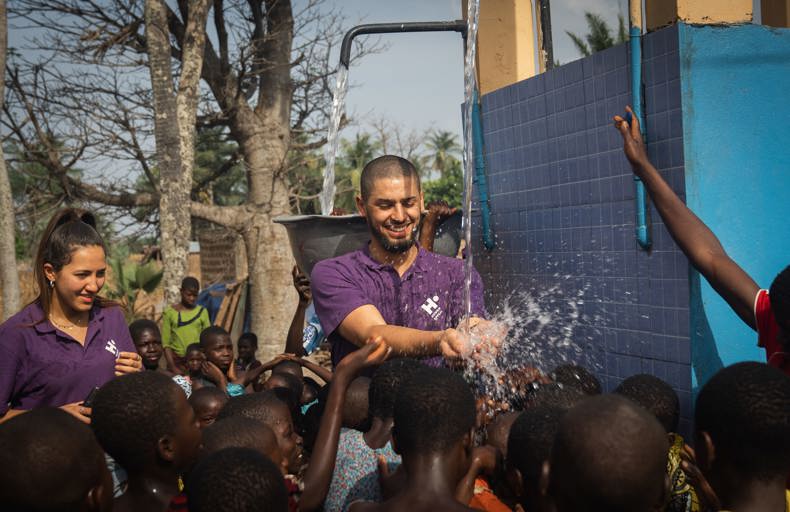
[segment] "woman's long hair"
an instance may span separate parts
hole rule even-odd
[[[106,256],[107,251],[103,240],[96,229],[96,220],[94,215],[87,210],[70,208],[64,208],[55,213],[45,229],[39,244],[34,265],[34,275],[40,293],[33,302],[38,302],[43,310],[45,319],[50,311],[54,289],[50,285],[43,268],[46,263],[50,264],[55,271],[59,271],[70,262],[74,251],[82,247],[98,246],[102,248]],[[115,303],[96,296],[96,304],[102,307]]]

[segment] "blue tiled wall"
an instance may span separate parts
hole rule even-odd
[[[622,139],[612,126],[611,116],[623,112],[631,97],[627,45],[621,45],[486,95],[482,99],[485,148],[493,226],[498,246],[489,254],[475,244],[475,264],[487,285],[489,310],[496,310],[510,292],[527,289],[544,289],[559,284],[567,297],[583,289],[582,324],[575,330],[576,342],[584,347],[584,363],[596,371],[608,391],[624,378],[637,373],[651,373],[671,383],[681,398],[683,423],[681,431],[687,432],[691,408],[688,266],[686,258],[675,246],[655,211],[651,212],[653,248],[650,254],[638,248],[634,234],[634,185],[631,170],[622,152]],[[645,105],[649,155],[673,188],[684,196],[683,133],[681,119],[677,26],[646,35],[644,47]]]

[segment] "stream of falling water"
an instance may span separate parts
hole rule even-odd
[[[558,284],[549,288],[533,287],[527,291],[512,293],[492,310],[487,323],[474,328],[464,321],[460,327],[469,337],[473,353],[464,370],[465,378],[475,387],[477,396],[490,402],[483,408],[490,414],[502,407],[522,407],[522,402],[538,385],[535,376],[549,374],[557,365],[573,363],[591,367],[596,365],[595,351],[589,343],[591,336],[586,329],[597,320],[583,315],[580,308],[584,302],[585,288],[568,293],[562,276],[556,275]],[[464,290],[464,312],[466,320],[472,317],[471,283],[474,270],[473,260],[471,218],[474,171],[474,156],[472,105],[476,99],[476,50],[479,10],[479,0],[469,0],[467,7],[467,41],[465,59],[463,154],[464,171],[463,222],[465,245]]]
[[[475,99],[475,92],[477,88],[476,77],[476,55],[479,9],[479,0],[468,0],[467,5],[467,28],[466,49],[464,69],[464,97],[465,101],[463,133],[464,141],[464,150],[463,154],[464,170],[463,222],[465,245],[464,298],[464,310],[466,318],[471,317],[471,289],[473,266],[473,257],[471,247],[471,217],[474,169],[474,151],[473,138],[472,103]]]
[[[320,199],[321,215],[330,215],[334,206],[335,188],[335,162],[340,142],[339,135],[339,128],[344,111],[345,101],[348,85],[348,69],[341,62],[337,70],[335,87],[326,143],[324,153],[326,164],[323,174],[323,185]]]

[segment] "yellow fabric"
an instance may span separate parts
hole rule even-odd
[[[668,455],[667,468],[667,473],[670,479],[670,499],[665,509],[666,512],[700,512],[699,500],[694,489],[688,481],[685,473],[682,469],[681,462],[681,454],[685,443],[681,435],[673,433],[669,434],[670,447]]]

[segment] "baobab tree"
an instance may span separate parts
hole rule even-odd
[[[290,213],[289,180],[289,152],[320,148],[329,107],[334,68],[328,59],[334,42],[342,36],[337,15],[322,8],[320,0],[307,0],[297,13],[289,0],[213,1],[209,18],[212,25],[200,57],[188,50],[199,24],[190,23],[190,12],[199,3],[181,0],[174,4],[162,3],[169,33],[171,65],[182,72],[202,56],[196,126],[224,127],[235,142],[246,172],[247,200],[239,205],[224,206],[189,200],[190,214],[240,233],[247,252],[252,329],[260,335],[263,355],[280,351],[296,296],[290,283],[290,270],[293,263],[284,229],[271,219]],[[70,146],[74,154],[105,145],[130,157],[155,186],[143,198],[127,187],[99,186],[89,181],[66,177],[72,195],[83,200],[127,208],[155,205],[166,192],[156,178],[158,159],[153,159],[150,142],[151,96],[141,84],[140,72],[147,63],[150,36],[142,1],[87,2],[76,0],[16,0],[12,5],[15,18],[44,31],[37,43],[38,49],[67,58],[81,66],[112,68],[118,79],[113,81],[99,72],[102,90],[95,91],[95,83],[69,69],[49,70],[54,63],[37,64],[39,75],[51,74],[50,84],[59,84],[54,106],[79,103],[93,92],[99,92],[108,114],[119,104],[121,115],[103,121],[105,128],[96,128],[97,119],[87,113],[81,129],[72,129],[84,141]],[[132,128],[118,134],[105,127],[127,117]],[[36,101],[44,102],[54,98],[38,91]],[[22,119],[17,124],[21,133],[30,128]],[[62,157],[48,159],[56,167]],[[20,88],[32,87],[28,80]]]

